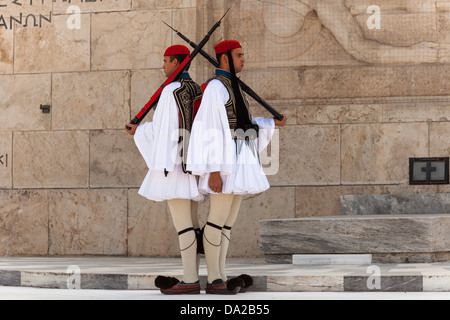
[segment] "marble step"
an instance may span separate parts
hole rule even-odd
[[[261,253],[265,255],[266,261],[272,263],[292,263],[292,255],[299,254],[371,254],[375,263],[401,263],[406,262],[425,263],[450,260],[450,215],[440,214],[429,214],[425,215],[382,215],[321,217],[290,219],[282,219],[261,221],[260,236]]]
[[[297,254],[292,256],[292,264],[295,265],[368,265],[372,264],[372,255],[368,254]]]
[[[387,194],[351,195],[345,195],[341,196],[341,215],[366,215],[389,214],[423,214],[450,213],[450,193],[441,193],[439,194],[403,194],[399,195]]]
[[[230,258],[227,262],[227,275],[231,278],[245,272],[253,277],[254,285],[250,288],[250,292],[379,292],[385,291],[408,292],[450,292],[450,263],[424,264],[392,264],[362,265],[317,265],[267,264],[260,259],[238,259]],[[0,257],[0,286],[93,290],[157,290],[154,283],[156,277],[162,275],[181,278],[183,273],[182,261],[178,258],[173,259],[126,257],[90,256],[64,257]],[[207,280],[207,268],[203,258],[200,267],[200,282],[204,291]],[[237,299],[247,299],[247,294],[240,294]],[[144,291],[141,298],[150,298]]]

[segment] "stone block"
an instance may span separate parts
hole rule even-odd
[[[68,6],[75,5],[79,7],[82,13],[95,13],[100,12],[123,11],[129,11],[131,8],[131,4],[132,0],[121,0],[119,1],[92,1],[82,2],[80,1],[69,3],[62,1],[58,2],[58,1],[53,4],[53,10],[54,14],[63,14],[72,13],[72,11],[67,12]]]
[[[134,0],[132,3],[132,10],[144,10],[167,9],[174,9],[189,8],[193,8],[197,7],[199,1],[193,0],[169,0],[165,1],[153,0]]]
[[[269,176],[269,180],[273,186],[282,185],[327,185],[340,183],[340,130],[338,125],[331,125],[327,126],[291,126],[280,129],[280,135],[279,172],[275,175]]]
[[[450,121],[450,109],[448,106],[449,104],[446,97],[443,102],[419,102],[415,103],[393,104],[388,104],[383,106],[383,116],[385,122],[431,122]],[[431,139],[432,144],[435,139]],[[434,126],[433,122],[432,126]]]
[[[300,217],[329,216],[336,216],[340,214],[340,196],[343,188],[339,186],[322,186],[318,187],[296,187],[296,213],[295,217],[299,218]]]
[[[88,187],[89,171],[89,133],[77,131],[59,131],[57,132],[22,132],[14,133],[13,160],[13,184],[14,188],[63,188]]]
[[[0,189],[8,189],[12,187],[12,133],[0,133]]]
[[[162,69],[158,70],[151,69],[153,70],[141,70],[133,71],[131,77],[131,120],[136,116],[147,103],[151,97],[166,79],[165,75]],[[151,110],[144,120],[144,122],[151,121],[155,110]]]
[[[450,11],[449,7],[448,2],[441,1],[443,2],[437,2],[436,5],[438,9],[437,20],[437,24],[439,40],[440,43],[450,43]],[[450,62],[450,55],[444,54],[441,58],[441,62],[446,63]]]
[[[31,28],[22,26],[18,26],[15,31],[14,62],[14,69],[15,73],[36,73],[57,72],[90,71],[90,15],[86,15],[82,14],[80,18],[80,29],[68,29],[67,22],[68,16],[52,16],[52,23],[46,23],[40,28]]]
[[[278,68],[267,70],[244,70],[242,77],[256,92],[264,92],[264,98],[269,100],[286,99],[327,99],[408,96],[422,96],[447,95],[450,90],[449,67],[445,64],[434,64],[384,65],[378,65],[341,66],[323,67],[319,66],[301,67],[292,67],[287,70],[283,68]],[[261,82],[261,78],[267,79]]]
[[[0,192],[0,256],[11,256],[20,255],[24,256],[33,255],[48,255],[48,191],[38,191],[22,190],[18,191],[6,190]]]
[[[343,184],[383,184],[406,183],[409,181],[409,158],[428,156],[428,125],[425,123],[407,123],[403,124],[388,124],[348,125],[343,127],[341,148],[342,156],[342,175],[341,180]]]
[[[450,292],[450,276],[446,275],[447,274],[432,275],[428,272],[424,272],[423,281],[424,292]]]
[[[450,190],[445,191],[439,186],[420,186],[398,185],[359,185],[354,186],[305,186],[296,188],[296,218],[307,217],[332,216],[337,216],[341,215],[341,195],[345,200],[348,195],[359,195],[384,194],[388,195],[393,194],[432,194],[440,192],[450,192]]]
[[[102,72],[74,73],[54,74],[53,79],[52,93],[53,95],[53,130],[112,129],[122,129],[130,116],[130,108],[129,104],[130,96],[130,77],[128,71],[118,71],[116,72]]]
[[[102,187],[136,187],[140,186],[148,171],[146,164],[135,144],[133,138],[127,134],[124,130],[116,131],[109,130],[107,131],[91,131],[90,136],[90,186],[95,188]]]
[[[23,24],[25,24],[25,19],[30,13],[38,17],[40,14],[48,16],[49,12],[52,11],[52,1],[15,1],[17,2],[11,1],[2,1],[2,4],[6,4],[6,7],[2,7],[2,12],[6,22],[6,17],[13,16],[18,19],[21,12],[23,16]],[[10,26],[9,19],[7,25],[9,29]],[[31,26],[32,20],[30,17],[29,22]]]
[[[167,10],[154,11],[141,11],[102,13],[96,14],[92,17],[92,54],[91,58],[93,70],[141,69],[152,68],[161,68],[163,63],[162,58],[167,47],[171,44],[172,32],[170,29],[162,31],[161,20],[166,21],[171,21],[171,12]],[[114,21],[113,25],[110,21]]]
[[[298,109],[298,124],[304,125],[315,124],[341,124],[348,123],[346,124],[367,123],[373,123],[382,122],[383,118],[383,105],[377,104],[372,105],[370,104],[351,104],[347,105],[310,105],[300,106]]]
[[[271,106],[281,114],[285,114],[288,119],[286,125],[290,126],[291,125],[297,125],[297,106],[295,105],[286,106],[276,103],[268,102]],[[268,111],[249,96],[246,97],[250,100],[251,105],[250,110],[251,115],[254,117],[273,118],[274,116]]]
[[[448,142],[448,138],[450,135],[450,122],[441,122],[439,123],[431,123],[430,128],[430,154],[435,155],[441,157],[448,157],[450,154],[450,146]],[[449,109],[448,105],[446,109]]]
[[[119,189],[110,189],[96,190],[92,189],[78,190],[55,190],[49,191],[49,237],[50,241],[49,250],[49,255],[127,255],[127,191]]]
[[[28,287],[46,288],[59,289],[68,289],[67,281],[70,275],[65,273],[45,272],[21,271],[21,286]]]
[[[166,202],[156,202],[150,201],[138,194],[136,189],[130,189],[128,192],[129,205],[128,222],[128,256],[147,256],[176,257],[180,255],[177,233],[173,225],[171,216],[168,208]]]
[[[372,254],[374,262],[433,262],[448,258],[450,247],[449,234],[443,231],[449,227],[450,215],[437,215],[367,216],[358,216],[326,217],[274,220],[261,221],[261,250],[263,254],[273,256],[291,254]]]
[[[446,193],[442,193],[438,194],[411,194],[383,195],[379,194],[365,195],[343,195],[341,198],[341,215],[364,215],[391,214],[395,215],[404,214],[425,214],[448,213],[450,216],[450,194]]]
[[[305,88],[303,82],[303,69],[293,68],[287,69],[283,69],[244,69],[241,76],[242,80],[264,99],[270,101],[270,100],[293,99],[301,99],[305,94]],[[264,82],[260,80],[264,78]]]
[[[292,264],[295,265],[370,265],[372,262],[372,255],[368,254],[334,254],[305,254],[301,255],[297,254],[292,256]]]
[[[390,275],[388,276],[380,275],[379,282],[379,288],[374,288],[374,276],[344,275],[344,291],[347,292],[418,292],[424,292],[423,281],[423,276],[419,273],[416,275]]]
[[[0,118],[0,131],[14,131],[49,130],[51,126],[51,114],[43,114],[40,105],[51,105],[51,75],[47,74],[42,74],[38,75],[0,75],[0,98],[1,96],[0,105],[3,114]]]
[[[273,219],[295,217],[295,188],[282,188],[274,187],[263,193],[258,195],[244,197],[237,220],[232,230],[229,252],[229,257],[260,257],[259,221],[265,219]]]
[[[393,70],[392,75],[389,80],[390,82],[390,92],[389,96],[432,96],[447,95],[450,91],[450,66],[447,64],[419,64],[413,65],[393,66]]]
[[[21,272],[19,271],[0,271],[0,286],[12,286],[17,287],[21,286]]]
[[[0,31],[0,74],[12,74],[14,70],[13,55],[13,35],[14,35],[12,31],[1,28]]]
[[[279,275],[275,276],[271,275],[267,276],[267,291],[274,292],[343,292],[343,277],[339,275],[329,275],[319,274],[312,276],[308,275],[302,276]]]
[[[128,290],[128,274],[81,274],[81,289],[86,290],[93,290],[97,289],[106,290]]]
[[[333,98],[358,97],[391,96],[391,79],[394,73],[392,67],[386,66],[374,66],[346,66],[324,67],[317,67],[305,68],[300,71],[300,82],[296,85],[301,88],[302,93],[301,98]]]

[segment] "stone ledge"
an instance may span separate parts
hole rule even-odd
[[[372,262],[372,255],[368,254],[340,254],[336,255],[332,254],[323,254],[319,255],[311,254],[306,254],[302,255],[292,255],[292,261],[293,265],[370,265]]]
[[[450,255],[450,236],[448,232],[450,225],[450,215],[441,215],[389,216],[348,216],[308,218],[277,220],[267,220],[261,222],[261,251],[272,263],[278,254],[285,259],[286,255],[299,254],[372,254],[374,262],[425,262],[446,261]]]
[[[450,193],[442,193],[440,194],[407,194],[397,195],[387,194],[357,195],[345,195],[341,196],[341,215],[367,215],[390,214],[432,214],[444,212],[450,213]]]

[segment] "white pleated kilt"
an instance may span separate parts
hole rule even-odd
[[[185,199],[197,201],[201,201],[205,198],[203,196],[199,191],[197,185],[197,180],[196,176],[184,173],[182,169],[181,165],[177,165],[174,171],[169,173],[167,177],[165,175],[163,171],[149,171],[142,184],[138,193],[142,196],[150,200],[158,202],[175,199]]]
[[[233,169],[232,174],[225,174],[221,173],[223,184],[222,193],[227,194],[245,195],[248,194],[258,194],[268,190],[270,185],[258,158],[258,154],[254,151],[252,152],[250,147],[245,142],[241,142],[240,151]],[[198,188],[202,194],[216,194],[209,188],[209,182],[210,174],[206,174],[200,177]]]

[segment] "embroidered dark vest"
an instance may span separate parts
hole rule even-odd
[[[203,93],[211,80],[218,80],[223,84],[229,93],[229,100],[225,104],[229,125],[232,132],[232,137],[236,143],[236,155],[240,154],[243,144],[246,143],[249,147],[252,153],[259,159],[259,154],[254,140],[258,137],[259,129],[258,125],[253,125],[243,130],[243,132],[239,132],[237,121],[236,101],[230,77],[228,72],[217,68],[216,75],[203,85],[202,86]],[[249,115],[249,123],[253,122],[252,121],[249,109],[249,104],[245,94],[239,86],[239,88]],[[250,129],[253,129],[253,133]]]
[[[179,144],[182,144],[180,154],[182,161],[181,165],[184,173],[191,173],[186,170],[186,162],[189,144],[189,137],[186,137],[186,133],[191,131],[196,111],[197,110],[201,101],[202,93],[201,87],[191,79],[187,73],[183,73],[178,81],[182,84],[180,87],[173,92],[179,112],[179,126],[180,130],[179,137]]]
[[[213,78],[208,81],[208,83],[213,80],[218,80],[224,85],[227,90],[229,94],[230,99],[226,102],[225,106],[227,113],[228,120],[230,129],[235,130],[237,129],[237,120],[236,101],[231,82],[231,79],[227,76],[227,72],[222,70],[216,70],[216,74]],[[244,101],[248,111],[249,109],[249,105],[244,92],[240,88],[242,96],[244,97]],[[250,116],[249,122],[251,122],[251,118]],[[250,115],[250,112],[247,113]]]

